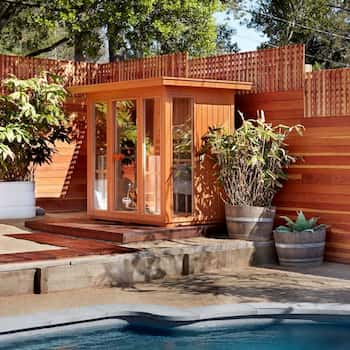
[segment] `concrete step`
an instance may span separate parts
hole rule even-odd
[[[52,261],[37,261],[22,263],[0,265],[0,296],[37,293],[46,293],[92,287],[97,288],[118,286],[123,287],[132,287],[134,283],[150,281],[165,278],[174,278],[186,275],[218,271],[229,268],[235,269],[241,266],[255,265],[256,248],[252,242],[233,240],[222,240],[202,238],[196,238],[189,240],[174,241],[170,247],[164,247],[150,246],[146,249],[137,252],[115,255],[93,256],[71,258]]]

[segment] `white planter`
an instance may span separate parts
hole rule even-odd
[[[15,219],[30,218],[35,216],[36,214],[35,198],[34,183],[29,181],[25,181],[3,182],[0,181],[0,219]]]

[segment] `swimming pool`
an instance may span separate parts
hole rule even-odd
[[[313,308],[307,307],[301,308],[283,307],[277,308],[275,304],[273,308],[263,308],[263,312],[255,305],[256,312],[252,312],[252,306],[233,305],[185,310],[186,311],[155,307],[155,313],[150,313],[151,307],[127,312],[118,310],[119,316],[100,318],[97,311],[95,320],[90,318],[88,322],[74,321],[67,319],[68,323],[64,323],[61,315],[47,327],[25,327],[26,331],[4,331],[0,337],[0,349],[33,350],[76,350],[115,349],[128,350],[132,349],[153,350],[201,349],[206,350],[226,350],[230,349],[239,350],[338,350],[349,349],[350,333],[350,319],[347,306],[340,314],[339,305]],[[80,310],[86,317],[88,310]],[[58,328],[55,323],[60,320]]]

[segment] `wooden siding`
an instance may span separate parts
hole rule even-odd
[[[194,191],[194,211],[192,219],[186,218],[175,218],[175,222],[180,222],[203,223],[224,222],[224,207],[221,195],[221,188],[217,181],[215,174],[216,170],[213,167],[213,163],[207,159],[203,162],[199,162],[199,153],[202,143],[201,139],[207,132],[209,126],[216,125],[222,125],[229,129],[234,129],[234,93],[229,91],[221,90],[219,93],[213,89],[183,88],[172,87],[167,89],[169,97],[189,97],[193,98],[194,104],[194,120],[193,124],[194,136],[194,159],[193,163],[194,179],[193,187]]]
[[[281,192],[276,195],[275,202],[278,209],[277,214],[282,215],[295,216],[296,211],[302,209],[308,216],[319,216],[323,222],[331,226],[327,235],[326,260],[335,262],[350,263],[350,113],[343,116],[336,116],[347,111],[338,108],[344,104],[325,99],[329,105],[323,108],[312,109],[313,113],[322,113],[318,116],[310,114],[304,117],[304,90],[280,92],[272,94],[241,95],[236,97],[236,107],[250,117],[256,116],[256,110],[263,109],[267,120],[276,124],[281,123],[288,125],[303,124],[306,129],[304,137],[292,136],[288,142],[292,153],[303,158],[289,169],[289,178]],[[327,79],[335,74],[319,73],[313,86],[314,90],[308,90],[309,80],[306,85],[306,91],[313,94],[319,90],[315,87],[323,81],[318,76]],[[331,80],[326,84],[322,83],[327,89],[323,91],[323,97],[312,97],[319,102],[312,106],[320,106],[320,102],[329,95],[327,91],[331,90]],[[346,100],[345,91],[337,89],[340,99]],[[327,114],[332,110],[337,113],[333,117]],[[306,100],[310,96],[306,94]],[[305,105],[309,104],[305,100]]]
[[[243,113],[246,118],[255,118],[258,110],[264,110],[265,114],[268,118],[281,119],[302,118],[304,115],[304,92],[303,88],[298,90],[292,90],[284,92],[280,92],[256,94],[238,95],[236,97],[236,107]]]
[[[335,262],[350,263],[350,115],[341,117],[321,117],[304,118],[300,91],[292,93],[277,93],[270,97],[266,94],[246,96],[237,96],[237,106],[248,115],[256,115],[255,109],[264,109],[267,120],[276,124],[281,123],[288,125],[303,124],[306,129],[303,137],[291,136],[288,141],[291,153],[302,158],[289,169],[289,178],[281,192],[278,193],[275,199],[275,204],[278,208],[277,215],[295,216],[296,211],[302,209],[308,216],[319,216],[323,222],[331,226],[327,235],[326,260]],[[288,105],[288,97],[290,107],[286,109]]]
[[[327,235],[326,260],[350,263],[350,122],[349,117],[331,117],[327,118],[317,117],[308,119],[290,120],[288,124],[301,123],[306,127],[305,135],[301,137],[291,137],[289,141],[291,152],[304,158],[298,162],[289,169],[289,180],[281,192],[276,196],[276,202],[279,214],[294,215],[297,209],[302,209],[309,215],[320,217],[323,222],[331,226]]]

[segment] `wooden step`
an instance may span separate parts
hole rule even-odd
[[[34,232],[30,234],[9,234],[5,236],[17,239],[27,240],[41,244],[46,244],[61,247],[57,249],[37,251],[6,254],[0,254],[0,264],[14,263],[29,262],[47,260],[54,260],[79,257],[95,255],[103,255],[132,253],[138,251],[135,249],[119,246],[114,244],[101,242],[87,239],[81,239],[74,237],[63,236],[51,233]]]
[[[203,235],[209,229],[214,225],[202,225],[165,228],[149,226],[115,224],[98,221],[80,220],[72,220],[58,221],[42,219],[41,220],[26,221],[26,226],[34,230],[53,233],[75,237],[94,239],[112,242],[125,243],[160,240],[179,239],[198,237]]]
[[[44,208],[46,212],[63,212],[82,211],[86,210],[87,203],[86,198],[51,198],[48,197],[44,198],[36,198],[36,205],[42,208]]]

